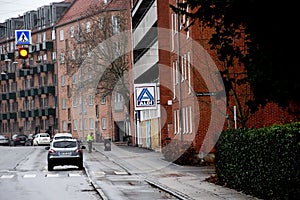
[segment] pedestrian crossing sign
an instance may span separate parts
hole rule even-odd
[[[30,45],[31,43],[31,30],[15,30],[15,41],[16,45]]]

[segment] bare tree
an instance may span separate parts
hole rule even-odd
[[[125,9],[113,10],[105,9],[99,11],[96,5],[89,8],[88,12],[83,13],[83,19],[79,21],[74,31],[74,40],[70,41],[70,45],[73,49],[66,49],[65,54],[65,61],[69,68],[68,73],[71,75],[78,72],[80,79],[74,91],[81,92],[89,90],[90,92],[99,93],[105,96],[112,95],[113,92],[117,92],[121,94],[124,100],[128,113],[129,111],[129,82],[128,78],[129,62],[129,55],[128,46],[129,36],[127,33],[128,27],[128,17]]]

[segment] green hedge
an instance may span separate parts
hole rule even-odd
[[[258,129],[245,129],[227,130],[221,134],[216,147],[216,171],[219,182],[237,190],[265,199],[300,199],[300,123],[293,123],[285,125],[272,125],[274,126]]]

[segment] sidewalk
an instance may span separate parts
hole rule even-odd
[[[174,195],[179,199],[186,200],[200,200],[241,199],[258,199],[240,192],[205,181],[210,175],[214,174],[214,168],[209,166],[198,167],[188,166],[182,166],[164,161],[161,153],[137,147],[127,146],[116,146],[115,144],[111,143],[111,151],[104,151],[104,143],[93,143],[93,153],[99,153],[120,166],[129,174],[138,175],[151,185]],[[85,162],[87,173],[93,185],[104,198],[102,199],[107,199],[101,189],[101,184],[97,183],[97,179],[90,174],[92,174],[90,170],[96,170],[101,164],[97,163],[92,164],[92,162]],[[84,156],[87,161],[93,158],[90,153],[85,152]]]

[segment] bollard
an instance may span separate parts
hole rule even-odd
[[[104,150],[107,151],[111,151],[111,139],[110,138],[108,139],[104,139],[104,148],[105,146]]]

